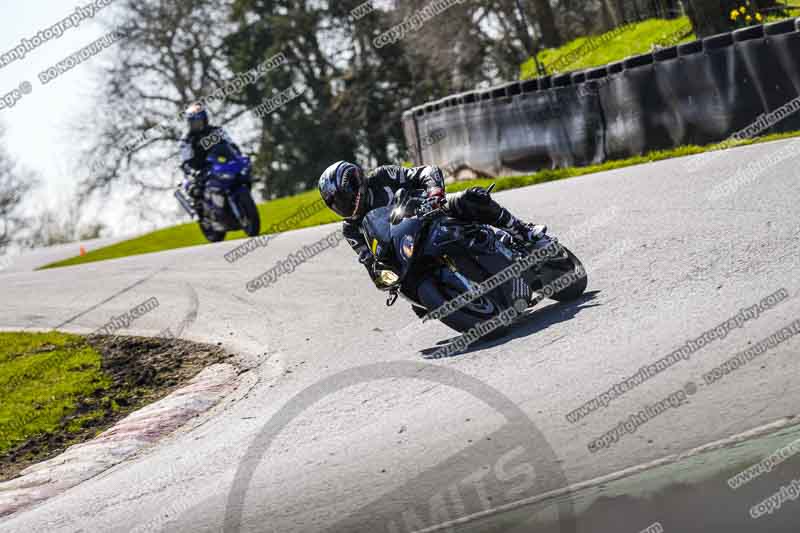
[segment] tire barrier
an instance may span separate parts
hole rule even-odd
[[[496,87],[457,94],[410,109],[403,114],[403,126],[407,145],[418,156],[414,162],[452,168],[466,167],[487,175],[512,175],[540,170],[590,165],[688,144],[704,145],[721,141],[738,132],[749,131],[747,136],[800,130],[800,26],[800,19],[789,19],[769,24],[749,27],[632,57],[597,68],[508,83]],[[446,133],[439,142],[426,145],[420,141],[437,131]]]

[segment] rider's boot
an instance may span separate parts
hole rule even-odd
[[[513,236],[512,237],[522,243],[534,243],[544,237],[547,231],[547,226],[530,223],[526,223],[516,218],[504,209],[500,219],[500,226]]]

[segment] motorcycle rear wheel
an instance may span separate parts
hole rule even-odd
[[[571,284],[563,289],[548,296],[550,298],[559,302],[566,302],[575,300],[582,296],[587,287],[588,281],[588,276],[584,267],[579,258],[573,254],[570,250],[562,245],[563,257],[555,260],[547,261],[541,269],[550,271],[548,276],[550,281],[557,279],[560,277],[572,274],[577,278]]]

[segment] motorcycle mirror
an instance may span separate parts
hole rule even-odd
[[[487,193],[491,193],[492,191],[495,187],[496,183],[492,183],[487,189]]]

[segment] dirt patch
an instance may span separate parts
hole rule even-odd
[[[69,446],[90,440],[94,437],[134,411],[166,396],[194,377],[204,368],[214,363],[227,362],[232,355],[227,353],[220,347],[175,339],[113,336],[95,336],[84,340],[102,355],[102,370],[113,381],[109,387],[98,388],[92,395],[79,400],[73,413],[61,419],[59,430],[34,437],[14,448],[0,458],[0,481],[12,479],[28,466],[54,457],[66,450]]]

